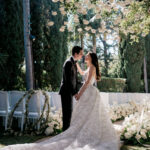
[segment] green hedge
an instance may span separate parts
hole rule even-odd
[[[102,77],[101,81],[99,82],[98,82],[97,86],[100,91],[105,92],[125,92],[126,90],[126,79],[120,78],[108,78],[110,77],[106,78],[108,77]]]

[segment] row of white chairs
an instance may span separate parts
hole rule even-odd
[[[5,126],[5,130],[7,129],[8,123],[8,118],[10,114],[10,113],[14,108],[16,104],[19,100],[21,98],[22,98],[25,93],[26,92],[18,91],[9,91],[11,92],[4,91],[0,91],[0,116],[3,117],[3,125]],[[41,92],[39,92],[35,94],[34,93],[30,100],[28,106],[28,110],[29,112],[28,117],[34,120],[34,119],[38,119],[40,117],[44,102],[44,97]],[[26,98],[28,97],[25,97],[16,109],[14,113],[13,117],[20,118],[21,120],[19,125],[21,126],[21,132],[23,129],[25,113],[26,109],[25,108]],[[55,92],[47,92],[48,95],[50,100],[50,106],[53,107],[55,106],[57,110],[58,109],[57,107],[61,105],[60,101],[55,100],[58,99],[60,99],[60,96]],[[39,124],[38,127],[39,129]]]
[[[18,101],[25,93],[24,91],[4,91],[0,91],[0,116],[1,116],[6,119],[4,119],[3,124],[5,125],[5,129],[7,129],[8,119],[8,117],[10,113],[13,109],[15,105]],[[133,100],[137,102],[139,102],[145,99],[146,100],[150,100],[150,94],[140,93],[112,93],[100,92],[101,98],[101,99],[104,103],[106,107],[110,107],[108,106],[111,105],[115,102],[119,104],[123,103],[127,103],[129,101]],[[44,97],[40,92],[35,94],[34,94],[29,102],[29,108],[28,106],[29,111],[29,115],[28,117],[34,119],[32,120],[37,119],[40,117],[44,102]],[[50,107],[55,107],[56,109],[57,110],[61,108],[61,100],[60,95],[56,92],[47,92],[48,95],[50,100]],[[20,104],[17,108],[14,113],[14,117],[20,118],[20,125],[22,131],[23,129],[24,121],[25,105],[26,97]],[[74,99],[74,105],[76,101]],[[39,129],[39,124],[38,127]]]

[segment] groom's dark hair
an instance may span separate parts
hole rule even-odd
[[[79,54],[82,49],[82,47],[78,46],[74,46],[72,49],[72,55],[74,56],[75,53]]]

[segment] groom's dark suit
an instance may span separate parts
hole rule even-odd
[[[59,93],[61,96],[62,107],[63,119],[63,131],[67,129],[70,125],[71,118],[73,106],[72,105],[73,101],[72,103],[73,95],[75,95],[77,92],[77,69],[76,64],[73,58],[74,57],[70,57],[70,58],[66,60],[63,66],[63,78],[61,84]]]

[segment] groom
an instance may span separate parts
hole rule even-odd
[[[65,62],[63,66],[63,76],[61,84],[59,93],[61,96],[62,109],[63,119],[63,131],[64,131],[69,128],[70,124],[73,106],[72,107],[73,103],[72,100],[74,95],[78,92],[77,89],[77,71],[76,62],[81,59],[83,55],[83,51],[81,47],[77,46],[74,46],[72,49],[72,56],[68,59]]]

